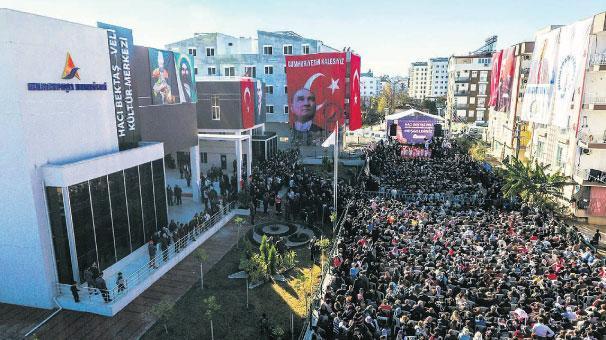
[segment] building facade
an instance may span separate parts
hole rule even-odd
[[[488,100],[490,96],[491,62],[492,52],[479,54],[462,56],[451,56],[449,60],[448,69],[448,85],[447,102],[445,114],[448,124],[452,129],[453,125],[472,123],[478,121],[488,121]]]
[[[441,97],[446,97],[447,93],[448,85],[448,58],[442,57],[437,58],[431,58],[428,63],[429,87],[427,88],[425,96],[430,99],[435,99]]]
[[[360,80],[360,93],[363,103],[369,104],[370,98],[377,97],[381,94],[382,90],[381,78],[374,76],[372,70],[367,71],[369,72],[361,73]]]
[[[167,49],[184,53],[188,53],[195,56],[195,68],[198,75],[203,76],[235,76],[239,77],[246,76],[261,80],[265,85],[267,122],[288,123],[288,90],[286,84],[285,61],[284,55],[297,55],[327,52],[333,52],[337,50],[322,43],[322,41],[303,37],[291,31],[279,31],[273,32],[257,31],[257,38],[235,37],[219,33],[196,33],[194,37],[165,45]]]
[[[514,67],[512,83],[509,95],[510,101],[506,108],[494,105],[489,108],[489,116],[487,134],[487,140],[491,146],[491,154],[498,159],[503,159],[507,157],[517,157],[524,160],[526,156],[526,147],[529,142],[530,131],[528,123],[520,120],[522,109],[522,103],[526,86],[534,46],[534,42],[523,42],[509,47],[515,50],[512,55]]]
[[[409,71],[409,75],[408,88],[409,96],[414,99],[422,100],[426,97],[430,87],[430,74],[427,62],[412,62]]]

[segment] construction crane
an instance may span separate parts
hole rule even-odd
[[[493,52],[495,51],[495,50],[497,39],[497,37],[498,36],[494,35],[486,39],[484,45],[479,48],[476,50],[469,53],[471,55]]]

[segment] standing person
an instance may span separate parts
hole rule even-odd
[[[209,191],[206,187],[203,192],[203,198],[205,209],[205,211],[209,209]]]
[[[125,290],[125,280],[124,280],[122,272],[118,272],[117,280],[116,281],[117,289],[118,293],[119,293]]]
[[[265,192],[265,194],[263,196],[263,212],[264,214],[268,214],[269,196],[269,192]]]
[[[192,177],[190,172],[188,170],[186,173],[186,177],[187,187],[191,187],[191,177]]]
[[[168,186],[167,184],[167,190],[166,188],[167,193],[168,205],[171,206],[173,205],[173,191],[169,184]]]
[[[160,247],[162,254],[163,260],[165,263],[168,259],[168,251],[167,251],[169,244],[169,240],[167,235],[165,234],[167,233],[162,233],[160,240]]]
[[[97,287],[101,292],[103,298],[106,303],[113,301],[110,298],[108,289],[105,281],[103,277],[103,272],[100,272],[99,276],[96,278],[95,282]]]
[[[281,196],[278,194],[276,194],[275,202],[276,208],[276,215],[281,215]]]
[[[148,251],[150,258],[149,267],[154,269],[158,269],[157,268],[155,260],[156,260],[157,247],[153,240],[151,238],[148,243]]]
[[[182,189],[177,185],[175,185],[174,192],[176,199],[176,205],[181,205],[182,203],[182,199],[181,197],[182,193]]]
[[[84,271],[84,277],[88,287],[89,296],[90,295],[94,293],[95,295],[98,294],[97,289],[96,291],[95,281],[92,272],[90,268],[86,268]]]
[[[79,290],[75,281],[73,281],[71,286],[70,289],[73,296],[75,302],[78,303],[80,302],[79,293],[78,295]]]
[[[601,235],[599,229],[600,228],[598,228],[593,236],[592,240],[591,241],[591,245],[593,245],[596,249],[597,251],[599,244],[599,243],[601,239]]]
[[[249,206],[250,213],[251,225],[254,225],[254,223],[256,212],[256,208],[254,203],[252,201],[249,205]]]

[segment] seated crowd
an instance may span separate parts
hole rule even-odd
[[[550,213],[527,207],[503,209],[498,193],[498,181],[480,167],[467,160],[457,163],[453,154],[446,153],[442,160],[404,160],[392,156],[389,145],[371,152],[372,161],[379,162],[389,183],[408,190],[447,192],[457,183],[464,183],[456,189],[469,192],[486,191],[487,203],[481,206],[463,203],[448,206],[441,202],[409,202],[376,197],[356,197],[350,204],[332,260],[332,277],[321,301],[317,323],[313,328],[315,338],[332,339],[480,339],[513,338],[604,339],[606,334],[606,273],[602,263],[576,230],[568,226]]]

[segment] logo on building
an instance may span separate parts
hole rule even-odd
[[[63,73],[62,75],[62,79],[73,79],[75,76],[79,81],[80,77],[78,72],[79,68],[75,66],[75,65],[73,61],[69,52],[68,51],[67,55]]]

